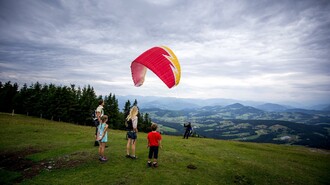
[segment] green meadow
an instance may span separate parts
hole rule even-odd
[[[329,184],[330,180],[330,151],[296,146],[249,143],[234,141],[227,141],[203,138],[192,138],[186,139],[176,136],[163,135],[163,147],[159,152],[159,168],[147,168],[146,164],[148,152],[147,146],[146,133],[138,133],[137,148],[138,159],[134,160],[125,158],[126,150],[126,139],[124,131],[116,130],[108,130],[109,141],[105,152],[110,161],[103,163],[98,160],[98,148],[93,146],[95,128],[25,116],[0,113],[0,152],[1,156],[0,177],[0,184],[123,184],[198,184],[202,185],[209,184],[267,184],[271,185],[288,184],[306,185]]]

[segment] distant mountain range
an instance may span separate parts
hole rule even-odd
[[[128,99],[132,104],[136,98],[138,105],[142,113],[148,113],[152,121],[159,124],[161,132],[165,134],[178,135],[182,135],[184,129],[182,125],[188,121],[192,123],[194,130],[194,136],[245,141],[284,144],[301,145],[313,147],[330,149],[330,105],[326,104],[322,105],[314,105],[313,107],[295,106],[294,104],[286,105],[272,103],[268,102],[242,101],[230,99],[197,99],[143,96],[118,96],[119,106],[123,108]]]
[[[264,111],[273,112],[283,112],[291,109],[308,110],[315,110],[330,111],[330,104],[314,105],[310,107],[295,104],[285,105],[276,104],[267,102],[247,101],[238,100],[230,99],[223,99],[219,98],[215,99],[203,99],[181,98],[166,97],[146,96],[116,96],[119,102],[119,107],[124,107],[125,101],[130,100],[132,104],[136,98],[138,102],[138,106],[143,109],[152,108],[157,108],[167,110],[176,110],[193,109],[200,108],[208,106],[224,106],[231,105],[237,103],[247,106],[251,106]]]
[[[178,135],[183,135],[183,124],[189,121],[192,123],[194,130],[194,136],[245,141],[284,144],[301,145],[320,148],[330,149],[330,104],[316,105],[310,107],[293,104],[277,104],[269,102],[245,101],[230,99],[196,99],[148,96],[116,96],[120,107],[124,107],[125,103],[130,100],[132,104],[136,98],[138,105],[142,113],[148,113],[152,121],[159,124],[161,132],[165,134]]]
[[[262,110],[251,106],[246,106],[239,103],[235,103],[227,106],[205,106],[192,109],[172,110],[168,110],[157,108],[141,108],[141,112],[148,113],[150,118],[155,122],[161,125],[161,130],[166,134],[181,135],[183,131],[183,124],[189,121],[192,123],[196,135],[206,137],[256,142],[263,142],[283,144],[289,144],[302,145],[330,149],[330,111],[323,110],[289,109],[286,107],[274,104],[266,104],[258,106],[266,110]]]
[[[206,117],[217,118],[225,120],[231,119],[250,120],[271,120],[288,121],[312,125],[324,123],[330,123],[330,111],[313,110],[301,109],[285,109],[276,104],[272,110],[268,103],[266,106],[260,105],[261,108],[267,107],[263,110],[250,106],[245,106],[239,103],[229,105],[225,106],[208,106],[197,108],[191,109],[173,110],[169,110],[158,108],[144,108],[140,111],[149,113],[151,118],[161,119],[164,118],[173,120],[178,117],[178,122],[183,118],[188,120],[192,118],[196,120],[200,120],[206,118]]]

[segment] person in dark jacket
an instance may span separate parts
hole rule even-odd
[[[185,139],[186,138],[187,140],[191,132],[192,128],[191,124],[189,121],[188,124],[184,124],[184,127],[186,127],[185,133],[183,139]]]

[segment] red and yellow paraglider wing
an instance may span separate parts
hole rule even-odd
[[[149,69],[155,73],[169,88],[179,84],[181,73],[180,65],[178,60],[172,50],[167,47],[163,46],[164,47],[154,47],[148,50],[143,53],[132,62],[131,67],[132,76],[135,86],[140,86],[143,84],[147,69]]]

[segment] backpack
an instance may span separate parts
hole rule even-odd
[[[98,120],[96,116],[96,111],[93,111],[91,114],[92,120],[95,126],[97,127],[99,125]]]
[[[96,112],[94,110],[91,114],[91,116],[93,120],[97,119],[96,116]]]

